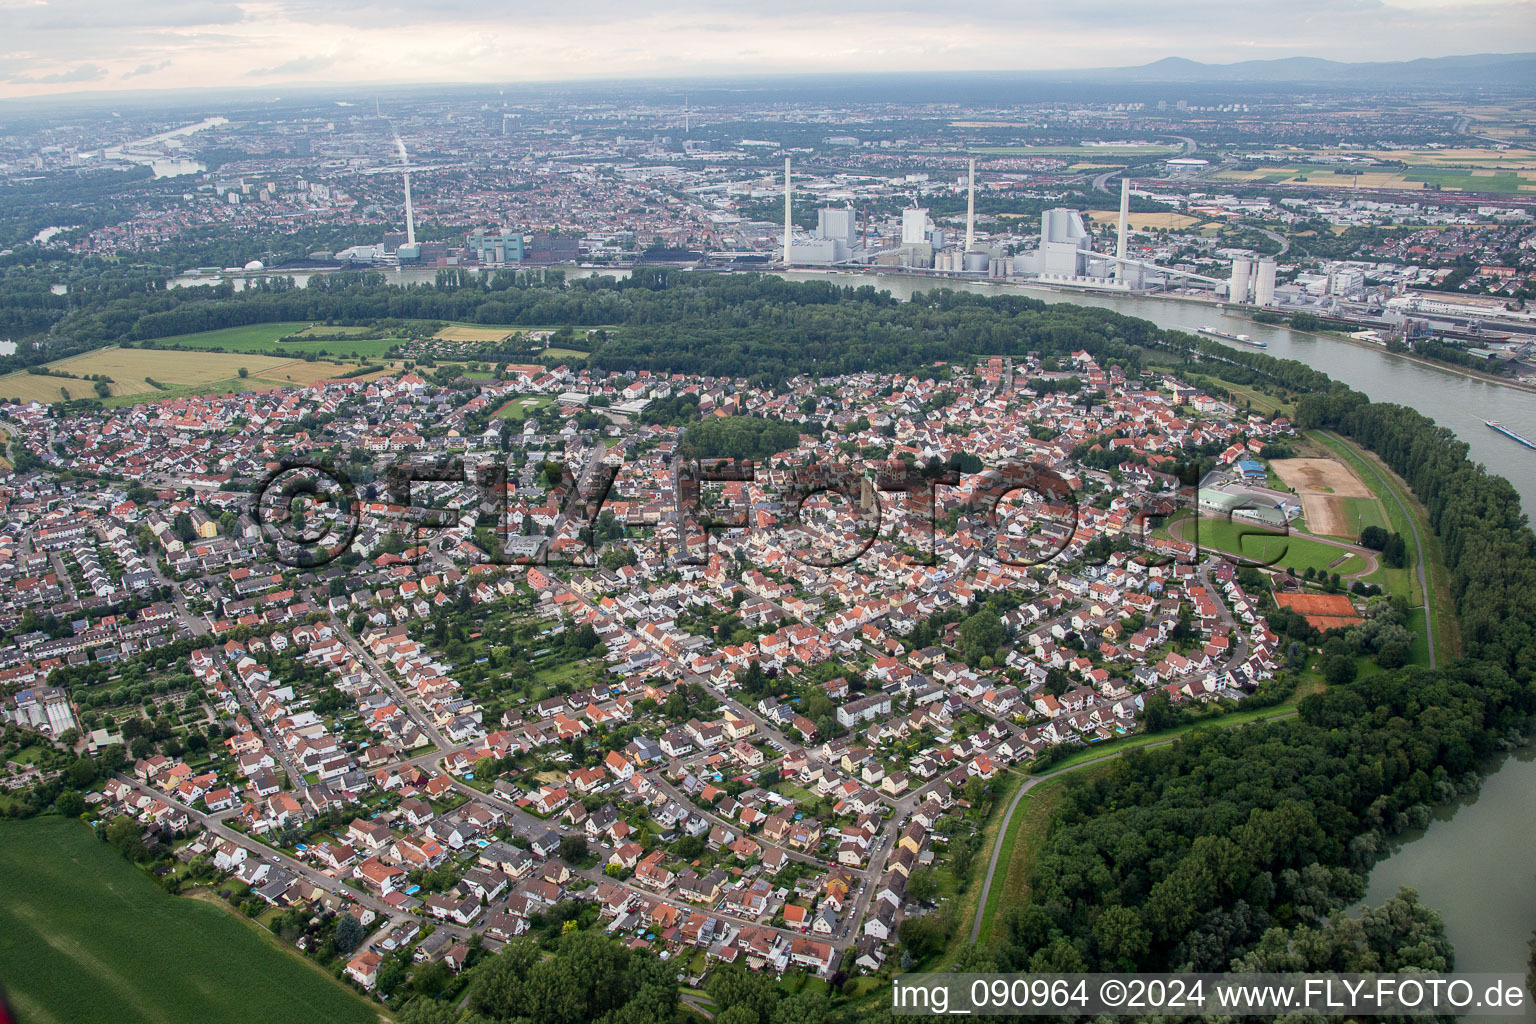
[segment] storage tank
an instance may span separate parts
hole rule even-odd
[[[964,253],[964,270],[968,272],[975,272],[984,273],[989,269],[991,254],[985,251],[974,250]]]

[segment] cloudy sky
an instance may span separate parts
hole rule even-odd
[[[1130,65],[1172,55],[1217,62],[1303,54],[1345,60],[1388,60],[1453,54],[1536,51],[1536,0],[1163,0],[1156,4],[1122,0],[782,0],[746,3],[739,0],[579,0],[575,3],[469,0],[0,0],[0,98],[145,88],[264,87],[303,83],[501,82],[635,76],[674,77],[772,72],[997,70]]]

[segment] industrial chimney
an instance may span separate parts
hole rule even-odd
[[[784,163],[784,220],[783,263],[785,267],[789,267],[791,263],[792,225],[791,190],[791,158],[786,155]]]

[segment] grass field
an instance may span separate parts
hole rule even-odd
[[[985,908],[977,944],[985,949],[994,946],[1003,935],[1003,908],[1009,906],[1025,906],[1029,892],[1028,881],[1035,859],[1049,832],[1052,817],[1060,805],[1066,777],[1062,776],[1039,784],[1022,797],[1010,821],[1003,847],[1005,854],[999,865],[1000,874],[995,875]],[[991,856],[988,848],[983,854]]]
[[[546,396],[531,396],[520,398],[514,398],[503,405],[496,411],[495,416],[502,419],[521,421],[553,403],[553,399]]]
[[[161,349],[223,350],[227,352],[264,352],[276,349],[301,357],[306,354],[323,352],[332,356],[381,357],[391,348],[402,343],[397,339],[367,337],[370,328],[338,327],[322,325],[307,326],[303,323],[286,322],[224,329],[157,339],[155,345]],[[307,335],[343,332],[350,336],[344,340],[321,340],[278,342],[278,338],[294,334]]]
[[[1267,532],[1255,525],[1228,520],[1201,518],[1198,527],[1198,539],[1201,547],[1219,550],[1265,566],[1282,566],[1302,573],[1308,568],[1347,576],[1364,570],[1366,566],[1364,559],[1340,548],[1318,542],[1296,533],[1282,534]],[[1188,524],[1182,524],[1180,531],[1181,539],[1192,540],[1195,535]],[[1341,558],[1346,559],[1336,567],[1332,564]]]
[[[541,357],[548,357],[562,359],[582,359],[587,358],[588,352],[571,348],[551,347],[543,350],[540,354]]]
[[[31,1024],[68,1024],[91,1021],[157,1024],[309,1024],[316,1021],[375,1022],[379,1012],[338,982],[218,906],[168,895],[80,823],[53,816],[0,822],[0,971],[19,1020]]]

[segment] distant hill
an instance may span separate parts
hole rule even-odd
[[[1293,57],[1268,60],[1253,60],[1227,64],[1208,64],[1180,57],[1170,57],[1137,67],[1097,69],[1068,73],[1039,72],[1037,77],[1176,83],[1286,83],[1339,86],[1436,88],[1477,86],[1530,88],[1536,80],[1536,53],[1482,54],[1388,62],[1349,63],[1310,57]]]

